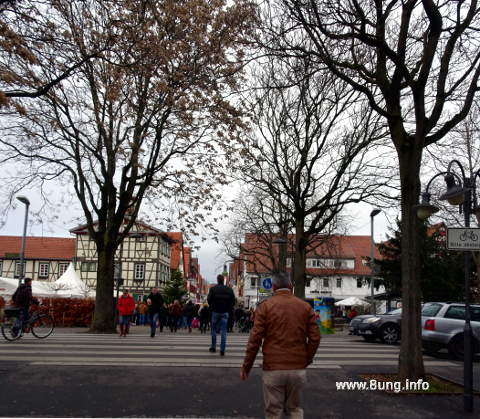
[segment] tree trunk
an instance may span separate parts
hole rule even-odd
[[[306,261],[306,250],[307,240],[305,236],[304,225],[304,218],[295,220],[295,243],[294,274],[294,295],[301,299],[305,299],[305,283]]]
[[[102,333],[115,333],[116,329],[114,322],[115,317],[114,298],[114,267],[115,247],[110,244],[104,247],[97,246],[98,261],[96,299],[95,303],[94,320],[92,324],[91,331]]]
[[[423,361],[421,338],[421,312],[420,261],[417,228],[418,221],[415,206],[418,202],[420,191],[420,185],[419,172],[422,154],[422,149],[417,147],[418,141],[405,141],[402,149],[398,152],[400,167],[401,190],[402,240],[402,302],[401,343],[399,361],[399,374],[401,379],[417,380],[424,377],[425,373]]]

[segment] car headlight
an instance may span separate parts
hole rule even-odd
[[[370,318],[365,319],[364,318],[363,323],[373,323],[378,321],[382,319],[378,317],[372,317]]]

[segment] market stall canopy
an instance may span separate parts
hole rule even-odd
[[[51,297],[55,296],[55,291],[51,288],[51,283],[39,281],[32,281],[32,295],[38,297]],[[11,297],[17,288],[18,286],[18,279],[8,278],[0,278],[0,295],[4,296]]]
[[[371,304],[357,297],[349,297],[349,298],[339,301],[335,303],[335,306],[368,306]]]
[[[95,297],[95,291],[90,290],[88,286],[81,280],[78,274],[75,270],[72,263],[70,263],[67,269],[60,278],[57,279],[53,284],[57,296],[77,298],[84,298]]]
[[[95,298],[95,291],[90,290],[80,278],[74,268],[72,262],[70,265],[62,276],[54,282],[42,281],[36,280],[32,281],[32,295],[40,298],[51,297],[76,298]],[[18,279],[8,278],[0,278],[0,295],[8,298],[12,296],[18,286]]]
[[[18,285],[18,280],[13,281],[12,282],[10,278],[0,278],[0,295],[4,297],[10,297],[15,291]]]

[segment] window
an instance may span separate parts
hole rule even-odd
[[[337,288],[341,288],[342,286],[342,278],[337,278],[336,282],[336,286]]]
[[[311,285],[311,280],[310,278],[306,278],[305,281],[305,285],[306,287],[310,287]]]
[[[145,264],[143,263],[135,263],[134,268],[134,280],[144,280],[145,278]]]
[[[286,266],[289,267],[293,266],[292,265],[292,260],[291,258],[287,258],[286,262]]]
[[[444,317],[452,319],[465,320],[465,306],[458,306],[454,305],[449,307]],[[471,321],[480,321],[480,307],[474,306],[470,306],[470,311]],[[424,315],[423,310],[421,315]],[[437,311],[438,312],[439,308]]]
[[[145,234],[137,233],[138,234],[142,234],[137,237],[136,236],[136,241],[139,242],[143,242],[147,241],[147,236]]]
[[[422,309],[421,315],[424,316],[431,317],[436,316],[437,312],[438,313],[442,306],[442,304],[425,304]],[[447,315],[444,316],[447,317]]]
[[[81,271],[86,272],[96,272],[97,270],[97,263],[95,262],[82,262],[81,265]]]
[[[330,282],[328,278],[324,278],[323,281],[323,287],[327,288],[330,287]]]
[[[39,278],[48,278],[49,272],[49,263],[39,263],[39,269],[38,274]]]
[[[67,269],[69,264],[67,263],[59,263],[59,276],[63,275]]]
[[[3,266],[3,261],[0,261],[0,276],[2,276]]]
[[[473,307],[471,306],[470,308],[471,320],[479,322],[480,320],[480,307]]]
[[[122,266],[121,262],[115,262],[114,265],[114,278],[121,278],[122,276]]]
[[[465,307],[463,306],[450,306],[444,316],[446,318],[464,320],[465,318]]]
[[[256,288],[257,278],[251,278],[251,288]]]
[[[16,262],[15,267],[15,277],[18,278],[21,276],[21,269],[20,262]],[[23,272],[25,275],[25,272],[26,262],[23,262]]]
[[[361,278],[357,278],[357,288],[362,288],[362,280]]]

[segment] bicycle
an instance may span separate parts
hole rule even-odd
[[[464,231],[459,237],[461,241],[465,241],[468,239],[473,240],[471,241],[476,241],[478,240],[478,236],[473,231],[469,231],[469,232]]]
[[[31,313],[29,319],[25,322],[21,317],[21,308],[13,307],[15,308],[5,308],[5,313],[4,318],[1,324],[1,331],[4,338],[9,341],[14,341],[20,339],[29,329],[36,338],[43,339],[51,335],[54,329],[54,321],[52,316],[48,314],[42,313],[36,310]]]

